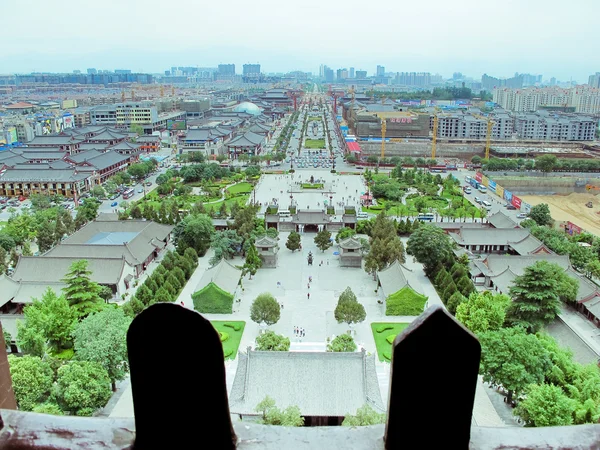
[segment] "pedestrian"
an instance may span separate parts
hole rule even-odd
[[[179,302],[181,303],[181,306],[185,306],[185,305],[183,301]]]
[[[280,305],[281,309],[284,309],[284,306],[282,302]]]
[[[310,283],[308,283],[307,286],[308,289],[310,289]]]
[[[308,292],[307,294],[307,298],[309,301],[310,297],[310,292]]]
[[[303,328],[302,333],[302,337],[305,337],[305,331]]]
[[[297,335],[297,328],[298,327],[294,326],[294,335]]]

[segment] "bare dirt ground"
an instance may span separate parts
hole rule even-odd
[[[522,200],[533,206],[542,203],[548,203],[552,217],[557,221],[570,221],[579,226],[587,231],[600,236],[600,196],[589,193],[572,193],[564,196],[559,195],[547,196],[522,196]],[[586,207],[586,203],[592,201],[593,208]]]

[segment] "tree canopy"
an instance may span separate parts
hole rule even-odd
[[[250,314],[251,320],[259,324],[264,322],[268,325],[273,325],[280,319],[280,305],[271,293],[262,293],[252,303]]]
[[[372,228],[369,242],[370,244],[370,249],[365,259],[365,271],[373,274],[384,269],[396,261],[403,263],[405,262],[405,250],[402,241],[398,238],[395,225],[393,221],[386,217],[383,211],[376,218]]]
[[[83,318],[92,313],[100,311],[104,308],[105,304],[100,295],[102,290],[99,284],[91,280],[90,276],[92,272],[88,268],[88,260],[79,260],[71,264],[69,271],[62,280],[66,285],[63,289],[64,294],[71,307],[74,308],[79,318]]]
[[[32,411],[37,404],[46,400],[51,392],[53,381],[53,374],[52,369],[48,363],[36,356],[26,355],[22,357],[18,357],[13,355],[8,355],[9,366],[15,395],[19,409],[26,411]]]
[[[529,218],[536,222],[537,225],[542,226],[547,225],[551,225],[553,221],[551,215],[549,207],[547,203],[542,203],[532,207],[529,213]]]
[[[105,406],[111,395],[110,380],[106,371],[100,364],[86,361],[73,361],[60,367],[57,372],[57,379],[54,394],[63,410],[79,416],[91,416],[97,409]]]
[[[256,406],[255,411],[262,413],[262,418],[261,423],[268,425],[291,426],[299,427],[304,425],[304,420],[298,407],[296,406],[290,406],[284,410],[277,408],[273,399],[268,396]]]
[[[367,426],[372,425],[381,424],[385,423],[386,417],[385,413],[377,413],[370,405],[366,404],[357,409],[355,416],[347,413],[341,426],[350,426],[354,427],[359,426]]]
[[[541,383],[552,366],[549,353],[535,335],[525,333],[523,329],[519,327],[505,328],[495,331],[488,331],[478,335],[482,348],[480,370],[485,381],[501,385],[508,390],[508,402],[512,401],[513,395],[517,395],[524,391],[528,385]]]
[[[327,352],[356,352],[357,346],[352,336],[346,334],[342,334],[335,337],[327,346]]]
[[[286,244],[286,248],[287,248],[293,252],[299,249],[301,244],[301,238],[300,234],[294,231],[292,231],[288,236],[288,238]]]
[[[123,379],[129,370],[127,354],[126,337],[132,319],[126,316],[122,308],[108,308],[103,311],[90,315],[81,322],[74,333],[74,347],[79,360],[99,363],[106,371],[111,381],[113,390],[116,388],[116,381]]]
[[[562,283],[568,282],[563,278],[568,276],[557,264],[546,261],[539,261],[526,268],[523,275],[515,277],[509,292],[513,300],[507,311],[507,320],[510,324],[521,326],[530,332],[536,332],[545,325],[553,321],[560,310],[560,296]]]
[[[340,323],[344,322],[350,324],[360,323],[366,319],[366,312],[364,306],[358,302],[356,295],[352,291],[350,287],[347,287],[340,296],[334,312],[335,319]]]
[[[468,300],[459,304],[456,309],[456,318],[470,330],[477,335],[489,331],[496,331],[503,327],[505,320],[507,307],[510,303],[510,297],[502,294],[495,295],[488,291],[471,293]]]
[[[407,243],[407,253],[415,257],[417,261],[423,264],[425,272],[430,276],[437,266],[452,256],[452,244],[449,237],[444,232],[441,228],[431,225],[422,225],[415,231],[411,235]]]
[[[211,218],[205,214],[199,214],[195,215],[188,215],[176,225],[173,231],[173,241],[180,253],[182,253],[189,247],[193,248],[199,256],[203,256],[210,247],[211,240],[214,230]]]
[[[542,384],[538,385],[533,385],[528,389],[526,399],[520,402],[514,412],[515,415],[519,415],[525,422],[526,426],[544,427],[547,426],[564,426],[573,424],[573,418],[575,410],[575,402],[566,395],[560,387],[550,384]]]
[[[256,346],[255,350],[260,351],[289,351],[290,345],[290,339],[282,335],[277,334],[271,330],[267,330],[256,338]]]
[[[331,240],[331,232],[325,229],[319,232],[318,232],[314,239],[314,242],[317,247],[324,252],[334,244]]]

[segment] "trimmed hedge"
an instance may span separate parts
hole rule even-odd
[[[321,183],[317,183],[313,184],[308,183],[304,183],[300,186],[304,189],[321,189],[325,186]]]
[[[239,331],[243,328],[242,327],[239,323],[225,323],[224,326],[230,328],[231,328],[235,331]]]
[[[226,332],[219,332],[220,337],[220,341],[223,342],[227,341],[229,338],[229,334]]]
[[[421,314],[427,301],[428,297],[415,292],[410,286],[406,286],[386,299],[386,315],[391,316],[413,315],[415,316]]]
[[[398,334],[391,334],[386,337],[386,341],[390,344],[393,344],[394,341],[397,335]]]
[[[224,349],[224,357],[227,358],[231,356],[234,352],[233,349],[229,348],[228,349]]]
[[[391,361],[391,353],[386,351],[384,352],[383,353],[383,357],[387,360]]]
[[[381,333],[385,331],[393,329],[393,326],[391,325],[382,325],[378,327],[377,327],[376,331],[378,332],[376,333]]]
[[[192,294],[192,298],[195,310],[201,313],[226,314],[231,314],[234,296],[220,288],[212,282],[200,290]]]

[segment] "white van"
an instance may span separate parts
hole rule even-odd
[[[487,210],[491,210],[491,203],[485,200],[484,199],[481,203],[482,206]]]
[[[358,212],[357,215],[357,219],[367,219],[369,218],[369,214],[365,212]]]
[[[478,189],[481,193],[485,193],[487,192],[487,188],[485,186],[481,185],[478,188]]]
[[[288,210],[283,210],[278,212],[279,217],[290,217],[291,215],[290,211]]]

